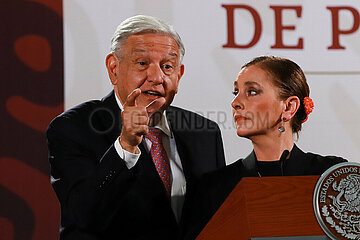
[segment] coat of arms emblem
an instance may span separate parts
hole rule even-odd
[[[314,193],[314,209],[317,220],[325,233],[332,239],[349,239],[360,240],[360,163],[341,163],[332,167],[322,174],[317,183]]]

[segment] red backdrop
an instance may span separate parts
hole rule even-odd
[[[0,74],[1,78],[0,97],[0,127],[1,131],[0,144],[0,240],[58,239],[59,205],[50,184],[45,132],[50,120],[63,111],[63,35],[62,0],[36,0],[30,1],[10,0],[0,0]]]

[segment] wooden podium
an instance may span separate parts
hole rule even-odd
[[[313,194],[315,186],[319,176],[295,176],[293,177],[259,177],[243,178],[235,188],[196,239],[199,240],[218,240],[261,239],[275,237],[289,237],[283,239],[291,239],[290,236],[323,236],[321,239],[326,239],[325,234],[321,229],[314,214],[313,207]],[[311,239],[320,239],[320,238],[308,238]],[[307,239],[304,237],[297,239]]]

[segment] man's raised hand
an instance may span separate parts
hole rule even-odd
[[[141,93],[141,89],[137,88],[130,93],[127,98],[124,105],[124,109],[121,114],[122,122],[122,128],[120,138],[119,137],[120,144],[124,150],[133,153],[140,153],[138,146],[141,142],[144,135],[148,134],[148,126],[151,115],[159,110],[163,106],[165,102],[165,98],[160,98],[156,99],[150,103],[146,106],[141,106],[137,105],[136,101]]]

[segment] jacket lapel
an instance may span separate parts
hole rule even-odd
[[[304,175],[305,173],[304,161],[306,161],[307,155],[294,144],[294,146],[291,152],[290,158],[285,161],[284,171],[286,176],[295,176]]]
[[[304,161],[306,161],[306,159],[307,155],[294,144],[290,157],[284,161],[284,175],[287,176],[295,176],[304,175],[305,172],[304,167]],[[258,170],[256,162],[256,156],[253,150],[246,158],[242,160],[244,167],[245,171],[244,173],[244,177],[247,177],[258,176]]]
[[[253,150],[246,158],[242,160],[244,168],[244,177],[253,177],[258,176],[258,169],[256,163],[256,156]]]
[[[98,109],[108,112],[107,113],[102,115],[101,118],[102,123],[106,126],[111,126],[111,128],[106,134],[106,138],[109,143],[113,143],[120,134],[121,132],[122,123],[121,118],[121,111],[118,105],[117,104],[114,91],[111,91],[108,95],[101,99],[102,103],[103,103],[101,108]]]
[[[169,121],[171,131],[175,139],[176,145],[177,150],[180,158],[183,170],[187,183],[191,182],[192,181],[190,171],[189,164],[186,160],[186,159],[190,159],[189,150],[192,148],[187,147],[188,140],[189,136],[188,131],[186,131],[185,124],[184,125],[180,124],[180,121],[186,121],[186,120],[181,111],[177,111],[172,107],[170,105],[166,111],[167,120]]]

